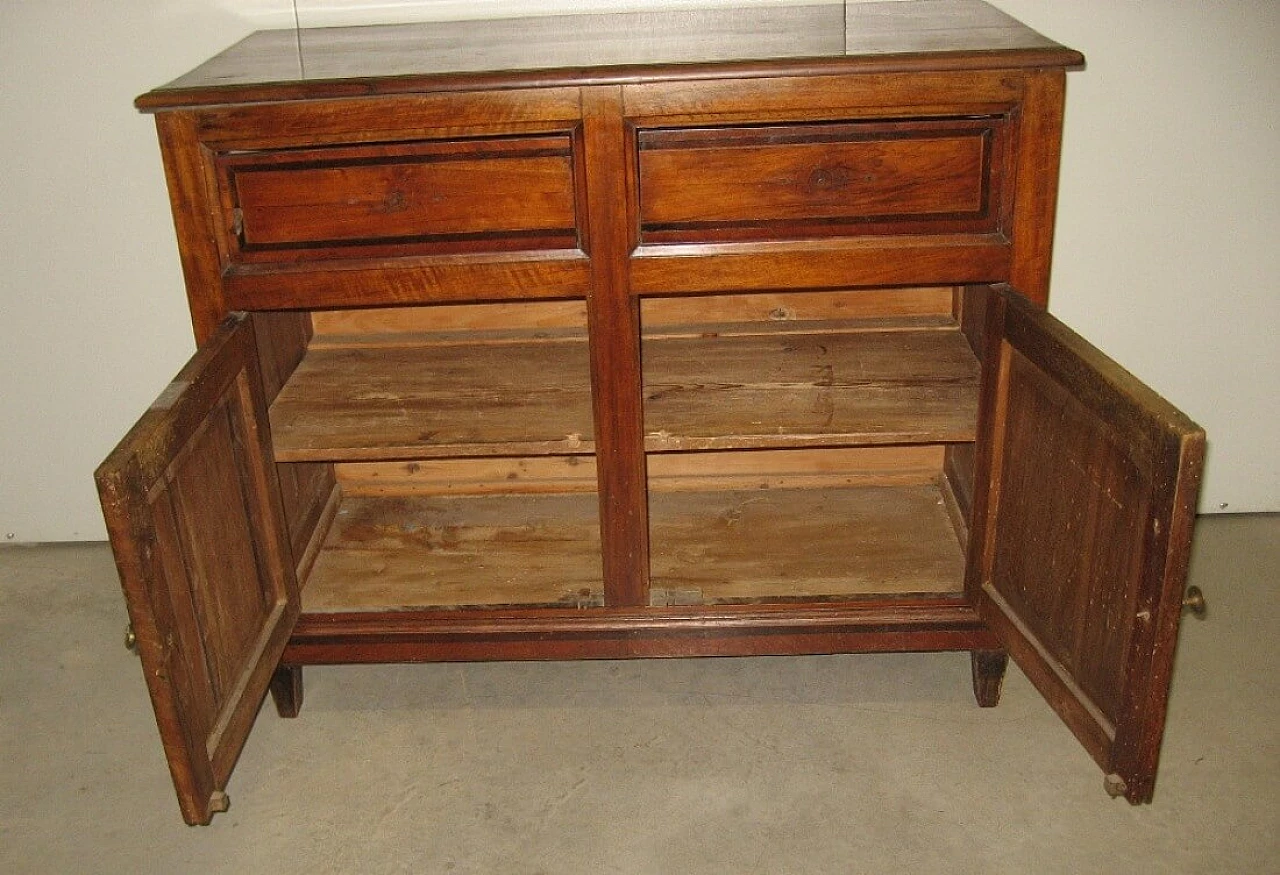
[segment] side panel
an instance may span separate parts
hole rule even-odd
[[[1174,408],[1048,314],[1007,290],[992,296],[987,328],[986,379],[981,411],[973,538],[967,581],[969,593],[1014,658],[1108,774],[1108,784],[1135,802],[1150,801],[1154,784],[1204,446],[1204,433]]]
[[[252,327],[245,314],[229,317],[96,472],[96,477],[142,663],[183,816],[188,823],[208,823],[213,813],[227,807],[226,785],[299,612],[299,599],[271,452]]]

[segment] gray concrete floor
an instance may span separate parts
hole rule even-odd
[[[960,654],[579,663],[308,668],[306,704],[298,720],[282,721],[266,706],[228,788],[233,806],[206,828],[188,828],[180,821],[137,662],[120,645],[126,615],[105,545],[3,549],[0,558],[0,872],[475,873],[1107,873],[1280,871],[1280,516],[1208,517],[1200,526],[1192,574],[1211,599],[1210,620],[1184,623],[1156,804],[1136,808],[1103,794],[1101,773],[1018,671],[1011,670],[1001,707],[979,711],[968,689],[968,660]]]

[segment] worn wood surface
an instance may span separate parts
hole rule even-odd
[[[595,494],[441,497],[350,497],[344,500],[314,570],[303,591],[303,610],[310,613],[346,611],[517,605],[593,605],[602,603],[604,594],[600,552],[600,531]]]
[[[958,594],[963,583],[963,551],[956,541],[936,482],[903,486],[860,485],[852,488],[656,492],[652,507],[654,588],[697,594],[695,604]],[[460,496],[418,495],[347,496],[302,595],[306,613],[512,606],[596,607],[603,603],[595,497],[588,493]]]
[[[641,319],[645,334],[651,337],[669,327],[722,323],[766,323],[829,321],[852,321],[865,322],[869,320],[941,317],[950,316],[950,287],[922,287],[917,288],[834,290],[811,292],[759,292],[751,294],[706,295],[644,298],[641,302]]]
[[[170,84],[138,98],[137,106],[152,110],[170,106],[299,97],[344,96],[478,86],[523,87],[578,81],[603,84],[658,78],[688,66],[687,75],[706,75],[712,63],[738,76],[760,75],[763,60],[795,70],[911,70],[930,65],[957,68],[1080,65],[1079,54],[1056,44],[985,3],[974,0],[919,0],[886,4],[817,3],[807,6],[760,7],[541,17],[506,20],[258,32]]]
[[[696,337],[647,341],[645,348],[645,409],[646,443],[651,450],[700,449],[886,443],[916,443],[972,440],[975,432],[978,379],[977,363],[959,331],[945,329],[845,331],[793,334]]]
[[[828,453],[773,454],[773,473],[744,453],[737,478],[717,466],[699,480],[695,458],[681,455],[686,464],[658,474],[652,497],[653,587],[664,591],[697,592],[697,603],[858,598],[959,592],[963,578],[963,554],[937,481],[940,448]],[[439,488],[441,473],[410,462],[403,466],[354,466],[353,483],[304,592],[305,612],[380,611],[432,607],[460,608],[484,605],[596,605],[601,601],[598,523],[591,480],[535,482],[524,492],[466,494],[465,484]],[[714,483],[736,485],[737,489],[708,489]]]
[[[946,324],[923,317],[892,322],[854,323],[790,322],[665,328],[644,341],[644,446],[656,451],[971,441],[975,433],[978,373],[976,360],[962,335]],[[590,408],[588,351],[580,334],[558,334],[552,339],[530,339],[527,334],[470,333],[389,338],[351,339],[348,347],[338,335],[310,351],[272,405],[271,416],[278,461],[426,458],[465,455],[589,454],[595,449]]]
[[[661,492],[651,496],[652,586],[696,595],[697,603],[790,599],[854,598],[881,595],[961,593],[965,558],[936,484],[900,487],[868,486],[845,489],[764,489],[718,492]]]
[[[582,328],[586,323],[586,300],[562,301],[525,301],[495,304],[444,304],[428,307],[390,307],[316,310],[311,316],[317,344],[351,344],[350,338],[357,338],[370,345],[398,342],[398,338],[431,333],[475,331],[510,331],[564,328]]]
[[[1011,654],[1106,771],[1119,777],[1131,802],[1149,802],[1153,789],[1204,444],[1204,433],[1174,408],[1053,318],[1005,290],[991,307],[974,517],[975,521],[966,587]]]
[[[335,347],[311,349],[271,407],[271,417],[277,460],[284,461],[421,458],[461,455],[488,455],[590,453],[594,445],[588,348],[583,335],[554,342],[473,343],[469,345],[438,343],[385,347]]]
[[[943,447],[939,445],[906,446],[671,453],[657,454],[648,458],[648,489],[653,491],[831,487],[862,485],[919,485],[937,481],[942,468]],[[538,456],[528,457],[445,459],[343,463],[334,467],[344,495],[460,495],[595,492],[598,484],[595,459],[588,456]]]
[[[903,317],[951,317],[953,288],[946,286],[916,288],[694,296],[644,299],[641,303],[641,322],[646,333],[652,335],[655,328],[703,323],[861,320]],[[523,301],[509,303],[438,305],[430,307],[390,307],[318,310],[310,313],[317,345],[364,343],[368,345],[395,345],[416,334],[450,332],[580,328],[586,324],[585,300]]]
[[[269,440],[252,324],[243,313],[214,334],[96,472],[97,482],[144,671],[183,816],[190,823],[208,823],[214,812],[225,808],[225,787],[299,612],[299,599]]]

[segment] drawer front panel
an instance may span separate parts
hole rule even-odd
[[[797,239],[868,234],[989,233],[999,229],[1002,140],[1001,118],[647,130],[638,136],[641,243]]]
[[[577,247],[577,214],[571,138],[565,134],[302,149],[229,154],[219,159],[223,204],[229,218],[227,255],[232,262],[301,261],[315,259],[562,249]]]

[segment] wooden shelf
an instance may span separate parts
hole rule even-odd
[[[651,502],[652,588],[665,591],[671,603],[685,604],[833,600],[893,596],[954,596],[962,593],[964,572],[963,552],[941,487],[936,482],[905,486],[861,486],[849,488],[787,489],[652,493]]]
[[[665,328],[643,340],[646,448],[650,452],[871,445],[971,441],[975,437],[979,365],[964,337],[949,320],[917,319],[887,323],[798,323],[700,326],[696,329]],[[270,412],[277,461],[349,461],[480,456],[585,455],[594,452],[587,342],[582,331],[558,330],[541,335],[482,331],[437,335],[384,336],[382,340],[329,338],[309,350],[273,404]]]
[[[582,332],[539,338],[505,335],[495,332],[468,332],[449,337],[414,335],[376,343],[363,339],[348,345],[333,339],[311,347],[270,408],[276,460],[281,461],[343,461],[484,456],[591,454],[594,447],[587,343]]]
[[[601,603],[603,592],[596,494],[442,497],[346,497],[342,502],[302,593],[303,612],[319,613],[503,606],[507,605],[573,607]]]
[[[763,334],[760,327],[723,326],[712,334],[647,338],[644,349],[646,448],[653,451],[803,447],[973,441],[976,431],[979,365],[966,340],[952,322],[937,325],[926,319],[893,324],[789,326],[785,323]]]
[[[843,600],[878,597],[955,596],[963,590],[963,555],[942,490],[935,481],[910,485],[653,492],[651,499],[653,603],[658,605]],[[302,593],[304,613],[362,612],[481,607],[589,607],[603,605],[596,494],[592,493],[460,496],[351,496],[344,498]]]

